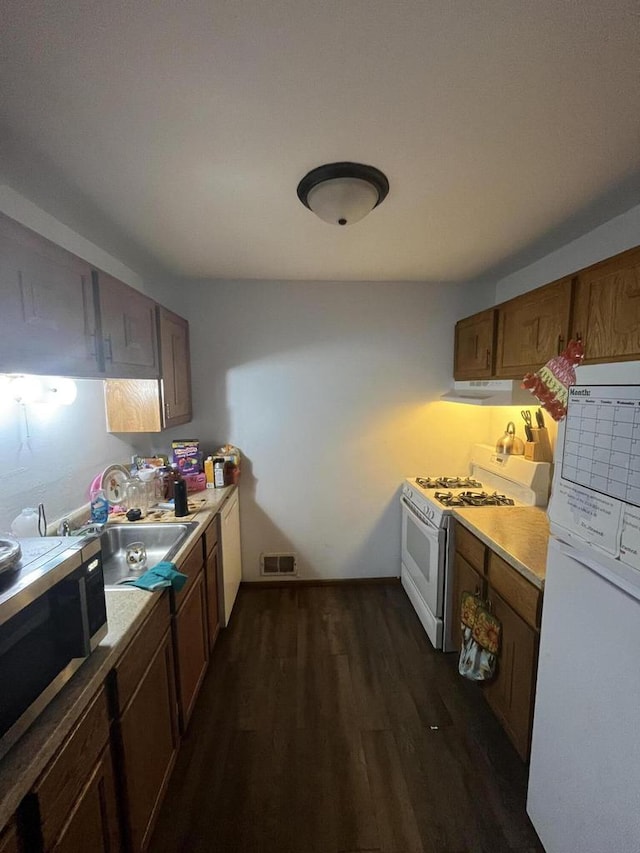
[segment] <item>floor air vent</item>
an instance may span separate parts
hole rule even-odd
[[[284,575],[293,576],[297,575],[297,567],[295,554],[289,553],[272,553],[270,554],[262,554],[260,560],[260,570],[262,575],[267,576],[280,576]]]

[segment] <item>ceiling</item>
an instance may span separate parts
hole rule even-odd
[[[640,202],[640,8],[636,0],[487,0],[476,2],[405,0],[111,0],[4,0],[0,41],[0,121],[4,128],[6,178],[30,187],[30,198],[54,213],[65,197],[76,199],[164,269],[180,275],[208,278],[461,281],[507,273]],[[385,202],[361,222],[343,229],[322,222],[301,205],[296,196],[297,181],[311,168],[340,159],[374,164],[388,175],[391,190]]]

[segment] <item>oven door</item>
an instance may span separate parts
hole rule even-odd
[[[435,526],[419,518],[403,497],[402,502],[402,571],[401,576],[404,587],[416,610],[431,641],[435,648],[442,648],[443,631],[444,583],[444,572],[446,541],[446,530]]]

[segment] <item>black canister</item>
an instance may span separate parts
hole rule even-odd
[[[183,478],[179,478],[173,483],[175,517],[183,517],[188,514],[187,495],[187,486],[186,482]]]

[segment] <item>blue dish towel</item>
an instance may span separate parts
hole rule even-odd
[[[187,575],[177,571],[175,564],[171,562],[165,561],[157,564],[135,579],[123,581],[123,585],[129,585],[150,591],[154,591],[164,587],[171,587],[178,593],[183,587],[188,579]]]

